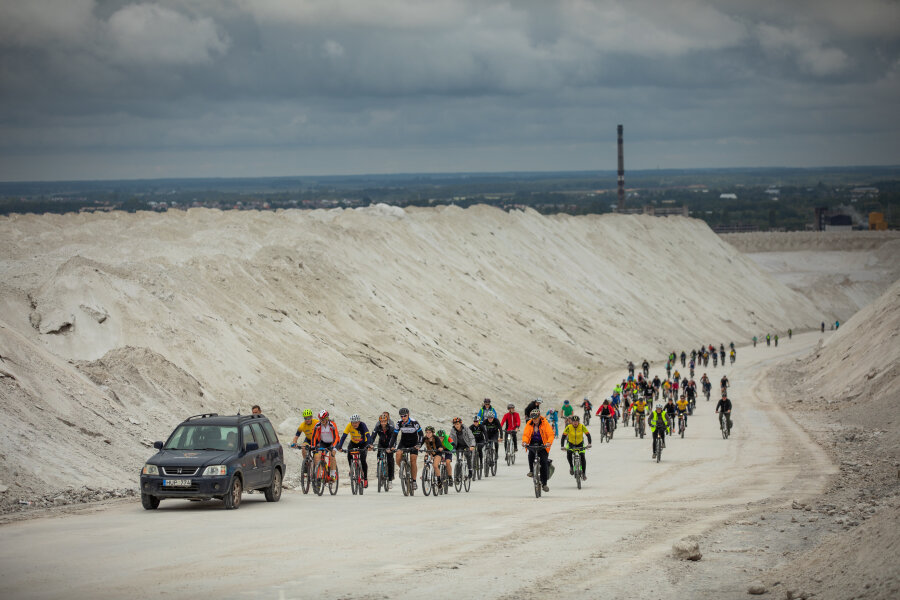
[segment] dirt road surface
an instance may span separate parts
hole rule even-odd
[[[668,578],[676,559],[671,557],[671,544],[685,536],[707,532],[726,521],[816,495],[836,468],[782,409],[766,378],[769,367],[807,353],[821,337],[817,331],[782,341],[780,347],[739,348],[735,366],[707,370],[713,383],[714,398],[708,403],[701,397],[683,440],[670,436],[661,464],[651,460],[651,439],[636,439],[632,429],[620,426],[611,444],[599,444],[599,434],[587,454],[587,482],[577,490],[557,441],[551,454],[557,468],[548,492],[536,500],[523,451],[514,466],[500,465],[497,477],[474,482],[470,494],[452,491],[449,497],[403,497],[398,487],[380,495],[372,485],[363,497],[352,496],[346,486],[335,496],[318,497],[286,490],[280,502],[269,505],[260,494],[246,495],[239,511],[224,511],[220,502],[163,501],[158,511],[144,511],[138,502],[86,509],[75,514],[13,523],[0,527],[0,566],[5,598],[215,597],[220,598],[418,598],[422,597],[545,598],[566,589],[572,594],[590,590],[608,597],[668,598],[677,595]],[[723,441],[714,412],[716,390],[723,372],[731,379],[735,427],[732,437]],[[592,400],[611,388],[615,373],[599,378]],[[716,585],[720,592],[730,576],[726,570]],[[735,586],[733,597],[746,597],[746,589]],[[297,468],[297,455],[292,453],[289,469]],[[591,430],[599,433],[599,418]]]

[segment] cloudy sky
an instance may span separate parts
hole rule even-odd
[[[900,8],[898,0],[199,0],[0,0],[0,180],[27,180],[378,173],[616,169],[615,125],[625,125],[627,169],[900,164]]]

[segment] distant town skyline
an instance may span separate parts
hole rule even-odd
[[[616,125],[624,124],[626,170],[692,168],[900,165],[900,3],[883,0],[714,1],[526,0],[231,0],[226,2],[158,1],[30,0],[0,4],[0,181],[25,181],[201,177],[251,177],[401,173],[616,170]]]

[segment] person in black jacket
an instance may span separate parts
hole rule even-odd
[[[731,400],[727,396],[726,392],[723,391],[723,395],[717,404],[715,413],[720,414],[720,422],[723,417],[727,420],[728,433],[730,433],[733,423],[731,418],[732,404]]]
[[[537,398],[531,402],[527,405],[525,410],[523,414],[526,417],[523,417],[523,421],[528,418],[527,416],[531,414],[534,409],[540,409],[540,405],[542,402],[542,398]]]

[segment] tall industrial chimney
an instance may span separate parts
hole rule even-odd
[[[617,180],[618,188],[618,212],[625,212],[625,198],[624,175],[623,135],[623,125],[619,124],[617,128],[618,138],[618,176]]]

